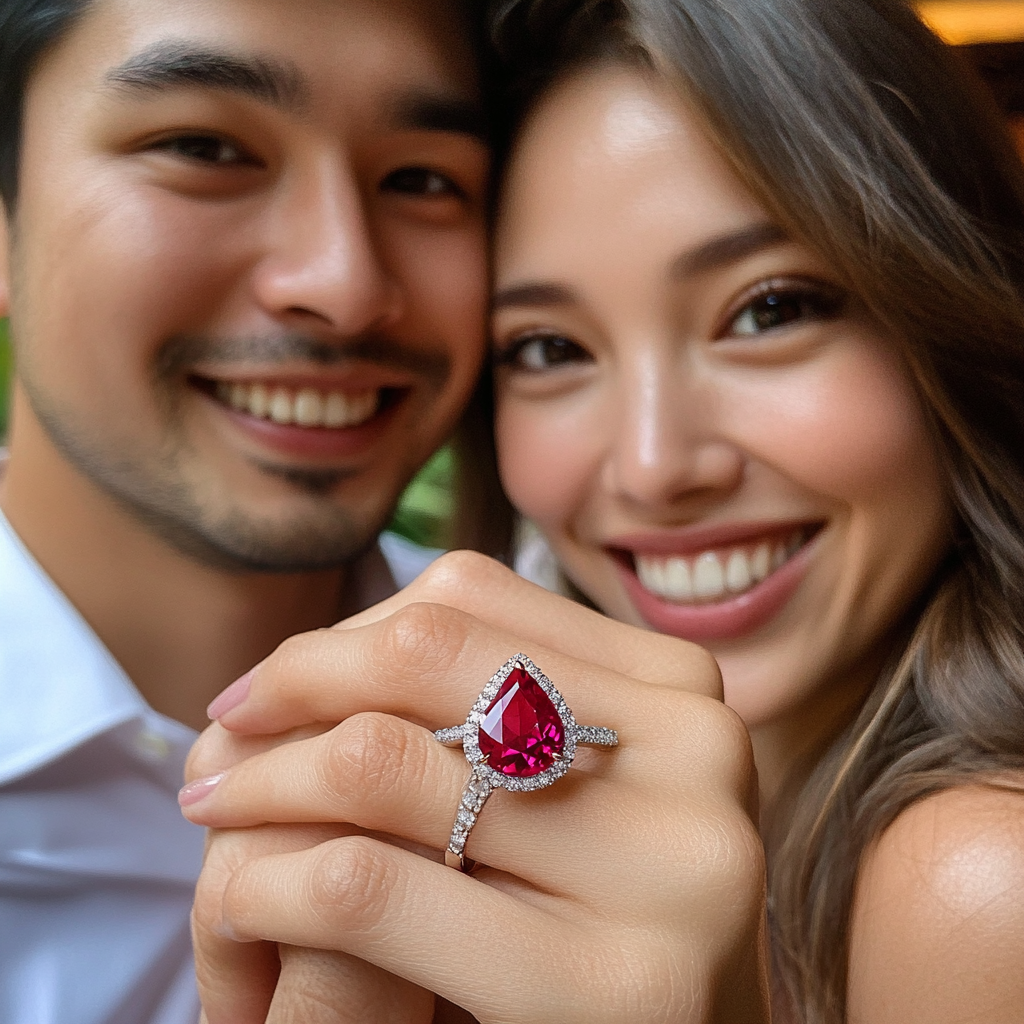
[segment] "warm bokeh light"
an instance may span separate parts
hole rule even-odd
[[[1019,116],[1011,120],[1011,131],[1016,142],[1018,150],[1024,159],[1024,116]]]
[[[947,42],[954,45],[1024,41],[1024,0],[920,0],[916,5],[921,18],[941,37]]]

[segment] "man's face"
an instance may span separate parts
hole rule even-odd
[[[403,485],[450,430],[472,386],[483,351],[487,151],[481,139],[473,58],[457,15],[445,0],[97,0],[35,70],[26,95],[19,198],[10,226],[10,312],[19,361],[19,384],[50,438],[76,468],[178,547],[202,559],[227,566],[298,571],[333,565],[358,553],[384,524]]]

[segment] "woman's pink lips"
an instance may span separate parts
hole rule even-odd
[[[778,614],[799,586],[809,567],[811,554],[816,538],[812,538],[778,569],[748,591],[720,602],[705,604],[682,604],[669,601],[650,592],[641,584],[631,562],[615,559],[630,598],[642,618],[651,626],[660,632],[695,642],[734,639],[752,632],[764,625]]]

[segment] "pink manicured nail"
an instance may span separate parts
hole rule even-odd
[[[178,795],[179,806],[184,807],[197,803],[206,797],[219,783],[223,778],[225,773],[220,773],[216,775],[196,780],[182,787]]]
[[[242,676],[225,689],[209,706],[207,710],[208,717],[212,720],[218,719],[244,702],[249,693],[252,678],[256,670],[254,668]]]

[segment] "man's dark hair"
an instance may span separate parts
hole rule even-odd
[[[0,198],[9,212],[13,210],[17,192],[23,104],[26,84],[42,53],[59,39],[83,13],[90,0],[0,0]]]

